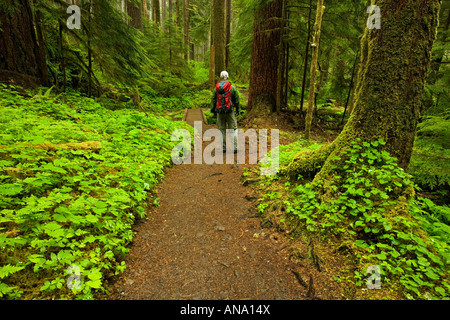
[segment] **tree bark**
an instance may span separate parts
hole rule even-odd
[[[304,137],[307,141],[310,137],[310,135],[312,120],[312,115],[314,107],[314,96],[316,85],[317,68],[318,64],[319,47],[321,30],[322,19],[325,7],[323,6],[324,0],[318,0],[316,19],[315,26],[315,32],[312,47],[312,53],[311,72],[309,93],[308,106],[306,118],[305,123],[305,135]]]
[[[92,82],[93,68],[92,56],[91,37],[90,30],[86,30],[87,35],[88,57],[88,97],[92,97],[92,86],[93,80]],[[88,4],[88,17],[89,25],[91,24],[92,14],[92,0],[90,0]]]
[[[48,72],[46,58],[46,44],[44,40],[44,32],[42,22],[42,15],[40,10],[36,10],[35,14],[37,41],[38,39],[39,55],[39,68],[41,72],[41,74],[42,84],[45,86],[49,86],[50,84],[48,76]],[[35,0],[34,4],[36,7],[36,0]]]
[[[162,3],[161,14],[161,27],[164,32],[166,25],[167,9],[167,5],[166,0],[162,0],[161,5]]]
[[[174,0],[175,2],[176,19],[176,24],[178,29],[181,30],[181,22],[180,5],[180,0]]]
[[[189,24],[190,22],[188,9],[189,7],[189,0],[183,0],[183,24],[184,44],[184,48],[185,54],[184,52],[184,57],[186,61],[189,59],[190,55],[190,39],[189,32],[190,32],[189,28]]]
[[[283,97],[284,77],[285,69],[284,71],[285,63],[285,58],[286,54],[285,49],[285,42],[283,38],[285,35],[286,11],[286,0],[282,0],[282,15],[280,35],[280,42],[278,47],[279,53],[279,59],[277,75],[277,80],[276,103],[276,112],[279,114],[281,111],[281,106],[283,102]]]
[[[210,58],[209,77],[209,84],[212,89],[214,87],[215,79],[214,71],[215,59],[215,47],[213,43],[210,48]]]
[[[225,65],[225,69],[227,69],[230,64],[230,53],[229,46],[231,39],[231,8],[232,0],[226,0],[226,16],[225,20],[226,38],[226,50]]]
[[[213,0],[212,5],[212,17],[211,21],[212,25],[212,35],[215,52],[214,65],[214,74],[217,78],[221,75],[219,74],[226,69],[225,61],[226,51],[225,20],[225,4],[224,0]]]
[[[161,24],[161,18],[160,5],[160,1],[158,0],[153,0],[152,3],[153,21],[154,21],[156,25],[160,26]]]
[[[143,29],[142,16],[142,1],[140,1],[138,5],[134,5],[132,2],[127,0],[126,5],[127,3],[127,14],[129,15],[130,19],[130,20],[129,24],[133,27],[137,29],[142,31]]]
[[[169,50],[169,67],[171,67],[172,63],[172,54],[173,56],[171,40],[173,35],[173,0],[169,0],[168,5],[168,17],[169,15],[168,22],[168,26],[169,44],[168,42]]]
[[[22,82],[16,81],[25,77],[30,81],[25,81],[32,85],[40,85],[48,82],[46,78],[47,66],[37,41],[35,31],[33,24],[33,17],[31,7],[28,0],[19,0],[9,4],[5,4],[5,6],[10,6],[15,10],[10,14],[0,10],[0,69],[4,70],[1,81],[6,81],[13,80],[17,83]]]
[[[279,51],[273,49],[279,45],[281,36],[280,27],[280,22],[282,15],[282,0],[275,0],[267,3],[262,9],[255,11],[255,16],[250,76],[250,83],[248,104],[247,109],[252,113],[270,113],[276,110],[277,80],[279,59]]]
[[[305,50],[304,58],[303,75],[301,94],[300,109],[300,113],[303,118],[304,114],[303,116],[303,110],[304,98],[306,87],[306,79],[308,64],[309,56],[310,40],[311,34],[311,30],[312,0],[310,0],[308,18],[308,27],[306,43]]]
[[[149,2],[148,4],[147,0],[144,0],[142,1],[143,5],[143,17],[148,20],[150,19],[149,8]]]
[[[411,157],[425,81],[427,77],[431,59],[431,51],[436,34],[440,4],[438,0],[422,0],[418,1],[408,0],[378,0],[382,15],[381,29],[366,29],[361,41],[361,57],[357,80],[357,85],[354,110],[343,130],[333,143],[326,147],[306,155],[300,155],[291,162],[285,173],[295,178],[299,174],[307,174],[317,180],[325,181],[333,177],[333,166],[341,167],[345,165],[336,157],[349,148],[351,142],[359,138],[364,142],[372,142],[381,138],[386,141],[385,150],[398,159],[398,165],[406,171]]]

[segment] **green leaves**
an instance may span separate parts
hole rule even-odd
[[[23,191],[23,188],[20,186],[16,184],[2,184],[4,185],[0,185],[0,195],[9,196],[15,196],[19,194]]]
[[[102,283],[101,278],[102,278],[102,274],[99,269],[95,269],[89,273],[88,276],[88,277],[90,280],[86,282],[86,285],[92,288],[97,289],[101,288],[102,287]]]
[[[11,275],[12,274],[17,272],[25,268],[25,266],[13,266],[8,264],[2,267],[0,267],[0,279],[2,279]]]
[[[104,290],[102,279],[103,272],[119,273],[127,267],[120,261],[128,251],[127,244],[133,240],[132,227],[136,216],[145,217],[147,195],[163,177],[165,167],[170,165],[170,154],[174,143],[170,139],[170,133],[184,124],[153,115],[148,116],[130,109],[108,110],[93,100],[73,93],[59,98],[58,104],[54,103],[56,98],[50,91],[30,94],[31,99],[0,89],[0,105],[5,105],[5,99],[14,101],[14,108],[0,108],[1,122],[0,144],[9,146],[0,150],[0,201],[2,208],[0,215],[0,246],[9,258],[0,262],[0,294],[15,298],[24,284],[10,276],[15,272],[23,272],[25,277],[39,285],[40,293],[32,293],[34,298],[46,297],[50,292],[52,296],[71,298],[75,295],[88,299],[96,292]],[[80,267],[82,280],[80,289],[71,291],[69,297],[64,289],[66,278],[61,277],[69,265]],[[92,149],[92,140],[102,148]],[[74,113],[78,109],[82,112]]]

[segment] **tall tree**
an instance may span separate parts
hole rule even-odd
[[[312,0],[310,0],[309,5],[308,18],[308,22],[307,20],[308,27],[306,41],[304,57],[303,73],[302,84],[301,93],[300,108],[300,112],[303,117],[303,110],[304,98],[306,87],[306,79],[308,66],[310,42],[311,32]]]
[[[276,112],[280,114],[281,106],[283,102],[283,93],[284,83],[283,83],[285,75],[285,66],[286,60],[285,62],[286,51],[285,38],[284,40],[285,35],[286,13],[287,12],[286,7],[286,0],[282,0],[282,13],[281,28],[280,33],[281,33],[279,46],[278,47],[279,55],[279,59],[277,75],[277,80],[276,103]]]
[[[226,8],[225,12],[226,18],[225,16],[226,42],[226,50],[225,63],[226,69],[227,69],[230,63],[230,50],[229,46],[231,39],[231,12],[232,0],[226,0]]]
[[[381,29],[366,29],[361,41],[361,53],[354,110],[340,135],[328,146],[307,154],[301,154],[292,161],[285,173],[293,177],[302,174],[315,176],[315,180],[325,181],[333,177],[333,168],[344,166],[338,156],[350,147],[351,142],[359,138],[364,142],[371,142],[382,138],[386,143],[384,149],[397,158],[400,166],[406,170],[411,156],[419,116],[424,86],[431,60],[431,50],[436,36],[440,0],[381,0],[377,2],[381,10]]]
[[[226,66],[225,60],[226,56],[226,44],[225,25],[224,21],[225,15],[225,4],[224,0],[212,0],[212,13],[211,22],[212,42],[214,46],[214,73],[216,77],[219,77],[221,71],[225,70]]]
[[[309,140],[310,135],[312,119],[312,115],[314,106],[314,96],[316,85],[316,80],[318,64],[318,60],[321,28],[323,15],[325,7],[323,6],[324,1],[322,0],[318,0],[316,17],[314,38],[312,45],[312,52],[311,73],[309,93],[308,106],[307,113],[305,121],[305,139]]]
[[[33,24],[33,16],[30,4],[28,0],[20,0],[0,5],[0,69],[14,73],[29,76],[30,80],[36,84],[42,84],[47,83],[46,63],[38,44],[35,31]]]
[[[142,10],[143,4],[142,6],[142,1],[133,1],[127,0],[126,5],[127,3],[127,14],[129,15],[130,19],[130,20],[129,24],[135,28],[142,31],[143,29],[142,14]]]
[[[264,4],[262,7],[255,10],[252,53],[251,63],[249,96],[247,109],[251,112],[274,112],[276,107],[277,81],[279,58],[279,51],[274,49],[279,45],[281,36],[280,27],[280,22],[282,15],[283,0],[274,0]]]
[[[165,30],[166,21],[167,11],[167,5],[166,0],[162,0],[161,5],[161,26],[162,30]]]
[[[190,55],[189,53],[190,49],[190,38],[189,34],[190,30],[189,25],[190,23],[188,7],[189,9],[189,0],[183,0],[183,26],[184,44],[185,52],[184,57],[186,61],[189,59]]]
[[[153,21],[154,21],[156,25],[160,26],[161,24],[161,18],[160,1],[158,0],[153,0],[152,3]]]

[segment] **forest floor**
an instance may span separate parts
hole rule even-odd
[[[342,288],[332,281],[332,272],[320,272],[307,260],[300,261],[292,256],[293,243],[290,238],[276,229],[265,226],[257,213],[255,202],[257,196],[250,186],[244,186],[241,181],[244,168],[252,165],[222,164],[211,164],[181,164],[170,169],[158,189],[159,206],[151,208],[148,217],[135,225],[136,234],[126,260],[127,268],[122,276],[112,287],[110,299],[180,300],[185,299],[241,299],[270,300],[279,299],[290,300],[313,299],[343,299]],[[212,125],[203,125],[203,130],[217,127]],[[191,121],[195,110],[192,114],[187,116]],[[246,145],[246,156],[248,159],[248,145]]]

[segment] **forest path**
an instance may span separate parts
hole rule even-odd
[[[288,250],[283,250],[288,241],[273,230],[261,228],[261,222],[251,201],[250,189],[241,185],[241,176],[244,169],[243,165],[223,164],[181,164],[170,169],[158,189],[159,205],[148,213],[148,219],[136,225],[136,235],[126,259],[127,267],[122,278],[115,284],[111,294],[113,299],[149,299],[153,300],[212,299],[304,299],[307,290],[299,284],[293,272],[295,265],[289,258]],[[203,131],[216,126],[203,125]]]

